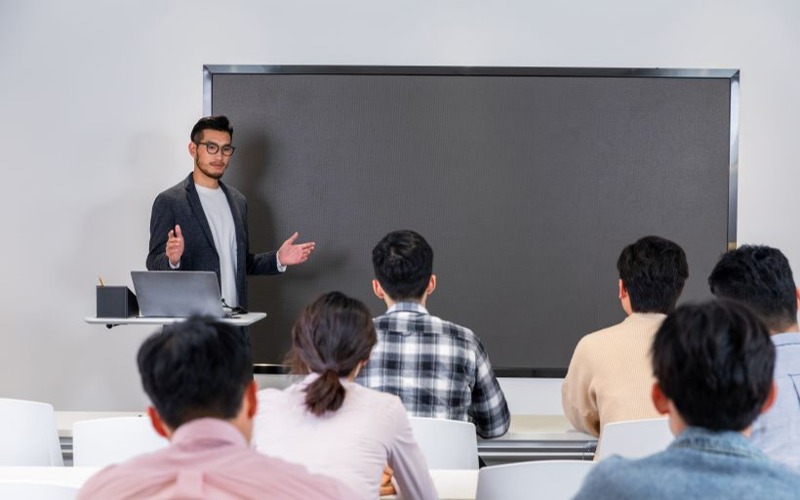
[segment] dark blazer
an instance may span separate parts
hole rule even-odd
[[[165,251],[169,231],[179,224],[184,240],[184,252],[181,259],[180,270],[207,270],[214,271],[219,279],[220,271],[219,258],[210,228],[194,184],[191,173],[185,180],[159,194],[154,201],[151,214],[149,253],[146,260],[147,270],[171,270]],[[226,196],[230,206],[235,226],[237,245],[237,260],[236,285],[240,306],[247,307],[248,302],[246,282],[246,274],[279,274],[275,251],[255,254],[249,252],[249,240],[247,224],[247,200],[239,191],[220,182],[220,186]]]

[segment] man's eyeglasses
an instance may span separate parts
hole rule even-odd
[[[217,153],[220,149],[220,145],[213,142],[200,142],[196,145],[204,145],[208,153],[212,155]],[[222,154],[225,156],[231,156],[234,152],[236,148],[230,145],[225,145],[221,147]]]

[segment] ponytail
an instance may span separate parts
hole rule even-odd
[[[337,372],[332,369],[327,369],[305,389],[306,395],[305,401],[307,409],[316,416],[320,416],[329,411],[335,412],[342,406],[345,396],[345,389],[341,383]]]

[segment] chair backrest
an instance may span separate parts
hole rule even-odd
[[[477,438],[474,424],[468,422],[440,419],[416,417],[410,417],[411,424],[415,438],[423,452],[429,469],[478,469],[478,459]]]
[[[74,466],[100,467],[121,462],[138,455],[160,449],[169,445],[168,440],[158,435],[153,428],[149,418],[145,417],[132,416],[106,418],[78,421],[73,424],[73,462]]]
[[[609,423],[603,426],[598,444],[596,455],[596,460],[601,460],[615,454],[628,458],[640,458],[663,450],[675,439],[670,430],[667,417],[652,419],[625,421]]]
[[[0,480],[0,498],[4,499],[25,500],[72,500],[76,499],[79,491],[79,487],[42,483],[5,480]]]
[[[545,460],[541,461],[523,462],[485,467],[479,470],[476,500],[525,500],[533,498],[539,498],[551,500],[570,499],[578,492],[586,476],[594,465],[592,461],[569,460]]]
[[[30,401],[11,399],[0,399],[0,466],[63,466],[63,461],[54,410],[50,404]]]

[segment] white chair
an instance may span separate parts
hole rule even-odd
[[[523,462],[485,467],[479,470],[476,500],[527,500],[533,498],[552,500],[570,499],[578,492],[586,476],[595,464],[591,461],[569,460],[546,460],[542,461]]]
[[[79,491],[79,487],[42,483],[2,480],[0,483],[0,498],[4,499],[25,500],[72,500],[76,499]]]
[[[149,418],[134,416],[130,417],[121,417],[103,418],[79,421],[73,424],[73,464],[77,467],[100,467],[121,462],[138,455],[160,449],[169,445],[168,440],[157,434],[153,428]]]
[[[0,399],[0,466],[63,466],[63,461],[54,410],[50,404],[12,399]]]
[[[615,454],[628,458],[640,458],[664,450],[672,441],[674,437],[670,429],[667,417],[652,419],[625,421],[609,423],[602,428],[595,459],[601,460]]]
[[[479,463],[478,459],[477,438],[474,424],[468,422],[440,419],[416,417],[410,417],[411,425],[415,438],[423,452],[429,469],[478,469]]]

